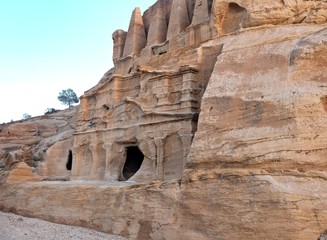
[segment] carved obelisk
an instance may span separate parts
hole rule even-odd
[[[141,13],[140,8],[135,8],[135,9],[132,14],[128,31],[124,48],[123,57],[130,55],[138,54],[146,45],[146,37],[144,25],[143,20]]]
[[[185,30],[190,24],[189,16],[188,15],[188,11],[186,3],[186,0],[173,0],[172,7],[172,9],[169,22],[167,35],[167,39],[171,39],[172,37],[176,36]]]

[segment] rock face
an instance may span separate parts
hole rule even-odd
[[[270,29],[264,29],[254,32],[245,32],[236,38],[232,38],[224,44],[223,52],[218,58],[206,92],[202,100],[201,119],[189,159],[189,164],[200,164],[219,151],[219,156],[214,163],[225,167],[252,167],[264,170],[284,171],[288,169],[289,171],[324,170],[326,166],[327,147],[325,143],[327,136],[325,129],[326,115],[324,100],[326,96],[326,74],[320,69],[327,63],[325,57],[327,46],[325,42],[327,30],[317,27],[290,27],[286,26]],[[209,149],[206,142],[214,143]]]
[[[8,181],[20,181],[19,178],[23,181],[49,179],[64,179],[68,180],[71,171],[67,169],[67,165],[73,145],[73,133],[76,126],[76,108],[72,108],[56,113],[50,114],[40,117],[31,118],[27,120],[6,124],[0,125],[0,183],[4,183],[10,172]],[[21,174],[22,178],[19,177]]]
[[[200,119],[188,160],[185,181],[189,178],[192,184],[186,184],[184,191],[187,209],[192,209],[194,202],[205,203],[197,212],[187,211],[182,215],[192,217],[187,219],[191,229],[201,231],[198,227],[204,219],[211,224],[206,229],[209,237],[219,233],[220,239],[236,239],[241,236],[246,239],[316,239],[325,228],[320,224],[326,221],[325,197],[327,148],[326,113],[323,101],[326,94],[327,75],[320,70],[327,64],[325,57],[327,49],[326,41],[327,29],[319,26],[279,26],[246,31],[226,41],[222,52],[219,56],[202,101]],[[200,194],[193,189],[202,189]],[[205,199],[216,199],[208,203]]]
[[[16,167],[16,168],[11,171],[10,172],[6,182],[9,183],[22,182],[39,181],[42,179],[39,177],[34,177],[33,174],[32,168],[28,166],[25,162],[20,162]]]
[[[134,10],[128,33],[118,29],[113,35],[115,68],[107,72],[99,84],[82,95],[73,135],[49,151],[49,160],[38,174],[56,170],[55,176],[62,175],[68,155],[61,152],[64,146],[71,146],[72,168],[69,182],[2,184],[0,194],[0,209],[56,222],[83,226],[136,239],[316,239],[324,239],[326,230],[327,180],[326,170],[327,150],[327,75],[325,69],[327,65],[327,3],[323,1],[255,1],[199,0],[193,1],[159,0],[141,16],[138,9]],[[35,125],[24,123],[16,128],[35,130]]]

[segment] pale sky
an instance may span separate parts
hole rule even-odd
[[[79,97],[87,90],[96,85],[106,71],[113,67],[112,58],[112,34],[117,28],[127,31],[131,14],[135,7],[140,7],[143,12],[157,0],[0,0],[0,123],[22,119],[25,112],[33,116],[43,115],[47,108],[65,109],[67,107],[59,102],[57,98],[62,89],[72,88]]]

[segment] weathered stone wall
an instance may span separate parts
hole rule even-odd
[[[325,57],[327,47],[325,43],[326,31],[324,27],[301,26],[295,27],[284,27],[264,29],[258,31],[246,32],[226,42],[222,53],[218,58],[217,62],[206,92],[202,100],[202,109],[197,133],[195,139],[200,139],[193,144],[189,162],[193,164],[200,164],[204,161],[213,164],[209,157],[220,153],[216,163],[228,167],[229,163],[233,166],[239,165],[255,166],[261,169],[276,169],[302,170],[317,169],[324,170],[326,163],[326,146],[324,142],[327,136],[325,131],[326,115],[324,100],[326,96],[326,74],[321,68],[327,63]],[[208,150],[207,141],[213,144]]]
[[[64,179],[69,180],[70,172],[66,166],[69,155],[69,150],[72,150],[73,144],[73,133],[75,129],[76,121],[76,108],[71,108],[66,110],[44,116],[31,118],[27,120],[0,125],[0,138],[1,142],[0,147],[0,183],[6,182],[9,172],[19,166],[23,168],[21,180],[32,179]],[[19,175],[16,170],[15,181],[19,181]],[[31,173],[27,179],[25,175],[26,172]],[[26,165],[19,165],[19,163],[26,163]]]
[[[114,34],[116,50],[114,54],[115,68],[107,73],[98,85],[86,92],[82,97],[74,138],[72,179],[89,181],[52,182],[12,184],[1,184],[0,199],[0,210],[9,211],[62,223],[85,226],[138,239],[317,239],[327,228],[326,196],[327,124],[327,78],[325,69],[327,65],[327,50],[326,1],[320,1],[193,1],[161,0],[149,9],[142,17],[146,41],[144,48],[123,57],[125,37],[134,35],[139,30],[141,18],[135,12],[131,26],[138,23],[133,35],[119,31]],[[144,155],[144,160],[138,171],[126,182],[124,171],[129,148],[137,146]],[[163,31],[167,28],[166,38],[152,24]],[[176,25],[176,34],[168,28]],[[22,172],[31,174],[20,165]]]
[[[316,239],[326,228],[325,197],[327,148],[326,113],[324,101],[326,94],[326,74],[322,70],[327,63],[325,58],[327,47],[325,39],[327,35],[326,26],[280,26],[263,28],[245,32],[225,41],[223,50],[217,60],[216,65],[203,98],[198,127],[191,149],[184,177],[184,181],[192,181],[191,185],[186,184],[182,194],[186,194],[185,201],[190,210],[181,215],[191,217],[185,220],[190,224],[189,228],[199,232],[204,228],[212,240],[217,236],[221,239],[236,239],[241,237],[247,239]],[[191,209],[195,202],[199,203],[200,209],[193,213]]]

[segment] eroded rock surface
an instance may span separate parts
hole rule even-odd
[[[38,179],[69,179],[70,173],[66,165],[69,160],[69,151],[71,151],[73,143],[73,133],[76,126],[76,108],[71,108],[66,110],[44,116],[31,118],[27,120],[0,125],[0,138],[1,142],[0,147],[0,183],[5,182],[10,171],[13,170],[12,177],[15,176],[16,182],[19,178],[19,170],[25,177],[21,178],[27,180],[30,173],[26,173],[31,171],[33,176],[29,179],[34,181]]]
[[[327,182],[326,166],[327,156],[327,78],[325,69],[327,65],[327,29],[326,22],[327,10],[326,1],[287,1],[159,0],[141,16],[138,9],[134,10],[128,33],[120,29],[113,34],[115,67],[107,72],[98,84],[81,96],[81,105],[77,114],[76,125],[72,138],[65,138],[65,131],[59,134],[63,140],[47,151],[49,157],[46,166],[38,168],[38,174],[69,176],[72,181],[7,184],[0,186],[0,209],[61,223],[84,226],[137,239],[319,239],[323,239],[326,230]],[[38,129],[32,123],[16,125],[16,140],[7,144],[18,144],[24,136],[21,131],[33,133]],[[68,156],[60,151],[66,146],[73,146],[72,150],[71,175],[66,175],[63,169]],[[30,159],[27,150],[24,159]]]
[[[13,214],[0,212],[0,238],[3,240],[22,240],[20,239],[29,240],[53,239],[68,240],[126,240],[128,239],[119,236],[111,235],[84,228],[51,223],[33,218],[28,218]]]

